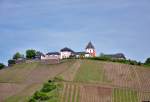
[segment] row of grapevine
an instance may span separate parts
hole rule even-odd
[[[64,83],[64,86],[63,91],[61,97],[61,102],[79,102],[79,91],[80,89],[78,85],[76,85],[68,83]]]
[[[112,102],[139,102],[138,92],[128,89],[119,89],[115,88],[113,91],[113,97]]]

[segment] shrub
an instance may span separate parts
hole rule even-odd
[[[137,61],[131,60],[129,60],[129,64],[132,65],[138,65]]]
[[[45,93],[38,91],[36,92],[35,93],[33,97],[34,99],[44,101],[44,100],[48,100],[50,97]],[[33,99],[31,100],[34,102]]]
[[[8,59],[8,64],[9,66],[15,64],[16,64],[15,60],[10,59],[9,61]]]
[[[3,69],[5,66],[3,63],[0,63],[0,69]]]
[[[112,60],[108,57],[104,56],[100,57],[94,57],[88,58],[86,59],[97,60],[106,61],[110,61]]]
[[[36,98],[35,100],[33,97],[28,101],[31,102],[36,102]]]
[[[48,80],[49,83],[54,82],[52,80]]]
[[[44,84],[42,89],[40,90],[43,92],[49,92],[55,89],[56,89],[57,85],[56,87],[55,83],[51,82],[52,83],[46,83]]]
[[[136,65],[142,65],[142,63],[140,62],[135,61],[137,60],[132,60],[128,59],[130,60],[122,59],[113,59],[108,56],[99,56],[101,57],[96,57],[86,58],[88,59],[95,60],[106,61],[117,62],[125,64]],[[149,62],[148,60],[147,63]],[[150,60],[150,59],[149,58],[149,60]],[[150,65],[150,64],[149,63],[149,65]]]

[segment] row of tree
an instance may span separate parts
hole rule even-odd
[[[26,51],[26,58],[29,59],[34,59],[36,55],[37,51],[32,49],[30,49]],[[13,59],[17,60],[21,58],[24,58],[24,55],[19,53],[20,52],[18,52],[14,54]]]
[[[26,59],[35,59],[35,58],[37,54],[39,52],[33,49],[29,49],[27,50],[26,51],[26,56],[25,56],[22,54],[18,52],[13,55],[12,59],[8,60],[8,65],[12,65],[15,64],[19,61],[24,61]]]

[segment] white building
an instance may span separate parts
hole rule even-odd
[[[60,53],[58,52],[50,52],[46,54],[47,59],[60,59]]]
[[[42,54],[41,59],[42,60],[47,60],[56,59],[60,59],[60,53],[58,52],[51,52],[47,53],[47,54],[43,56]]]
[[[85,57],[90,57],[90,54],[86,52],[77,52],[76,53],[75,52],[76,58]]]
[[[74,51],[69,48],[66,47],[60,50],[60,59],[66,58],[70,58],[69,57],[74,55]]]

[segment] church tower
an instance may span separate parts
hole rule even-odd
[[[90,54],[90,57],[95,57],[96,55],[96,53],[95,48],[91,42],[90,41],[86,47],[86,52]]]

